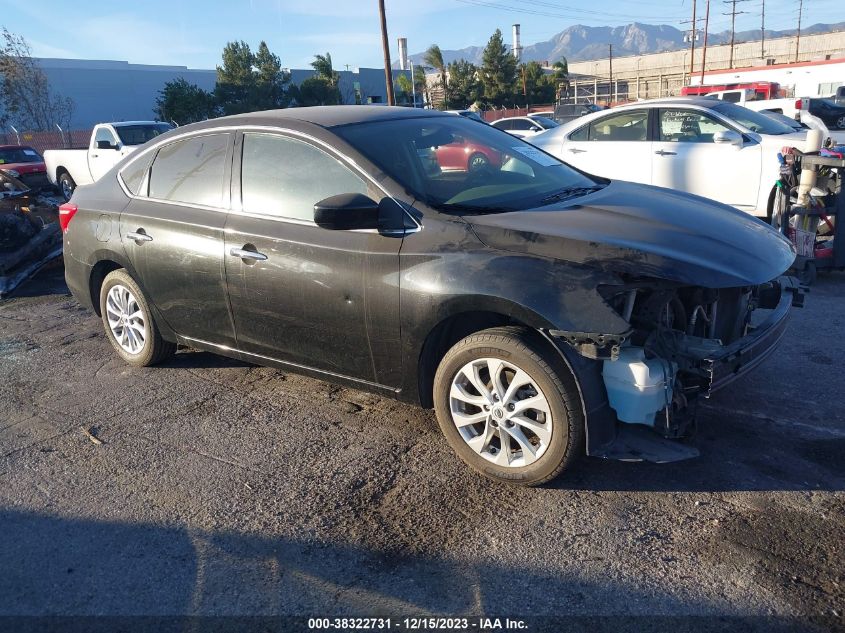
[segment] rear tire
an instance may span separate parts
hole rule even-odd
[[[471,173],[477,173],[487,169],[489,166],[489,159],[483,154],[479,152],[476,152],[469,157],[468,162],[468,171]]]
[[[69,173],[63,172],[58,179],[58,184],[60,192],[66,201],[70,200],[77,185]]]
[[[434,402],[439,425],[448,442],[462,460],[479,473],[496,481],[531,486],[541,485],[553,479],[574,462],[583,449],[584,427],[582,404],[574,376],[556,354],[532,330],[516,327],[505,327],[485,330],[466,337],[449,350],[440,363],[434,379]]]
[[[152,315],[148,301],[135,281],[123,268],[108,273],[103,282],[100,293],[100,308],[103,322],[107,337],[119,355],[129,364],[138,367],[144,367],[157,364],[174,354],[176,350],[176,345],[163,339]]]

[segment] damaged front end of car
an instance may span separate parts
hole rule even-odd
[[[707,288],[654,279],[621,279],[621,284],[597,288],[607,305],[630,324],[630,330],[623,335],[552,330],[548,335],[590,361],[599,361],[606,400],[603,404],[599,394],[585,397],[589,454],[616,459],[668,462],[695,456],[699,453],[692,445],[677,442],[694,436],[698,401],[752,370],[775,350],[786,330],[791,307],[803,305],[803,293],[793,278],[782,277],[760,285],[724,288]]]

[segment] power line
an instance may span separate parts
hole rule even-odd
[[[536,8],[529,8],[513,6],[499,3],[488,0],[456,0],[454,1],[473,6],[487,7],[515,13],[567,19],[586,19],[591,18],[596,20],[600,18],[605,22],[625,22],[629,20],[646,19],[673,19],[673,15],[647,16],[628,14],[614,14],[616,19],[609,19],[606,12],[564,8],[559,5],[549,5],[551,3],[535,4]],[[544,9],[548,5],[559,10],[555,12]]]

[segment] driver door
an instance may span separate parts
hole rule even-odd
[[[703,111],[675,108],[659,109],[657,131],[653,148],[653,171],[652,184],[702,196],[745,210],[753,210],[756,206],[761,178],[761,145],[753,141],[744,140],[740,146],[715,141],[716,132],[734,131],[726,125]]]
[[[117,163],[121,157],[119,140],[109,128],[105,127],[99,127],[93,141],[93,145],[89,150],[89,167],[93,180],[97,181]],[[101,149],[97,146],[102,142],[108,142],[110,148],[105,149]]]

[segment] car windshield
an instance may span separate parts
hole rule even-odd
[[[354,124],[333,128],[335,132],[404,187],[409,194],[442,211],[471,214],[521,210],[535,207],[603,185],[602,181],[591,179],[537,148],[490,126],[481,126],[459,117],[434,116]]]
[[[792,134],[795,130],[791,127],[786,125],[762,114],[732,103],[722,101],[712,107],[713,110],[732,120],[737,122],[753,132],[762,134],[775,135]]]
[[[27,147],[16,147],[12,148],[4,148],[0,149],[0,164],[35,163],[39,163],[44,162],[42,158],[34,149]]]
[[[790,127],[797,131],[809,128],[806,125],[781,113],[768,110],[762,110],[761,114]]]
[[[538,115],[531,115],[530,118],[538,122],[546,129],[550,129],[559,126],[557,122],[551,119],[544,116]]]
[[[172,125],[165,123],[155,123],[153,124],[123,125],[116,125],[115,128],[123,145],[132,146],[141,145],[166,132],[172,129]]]

